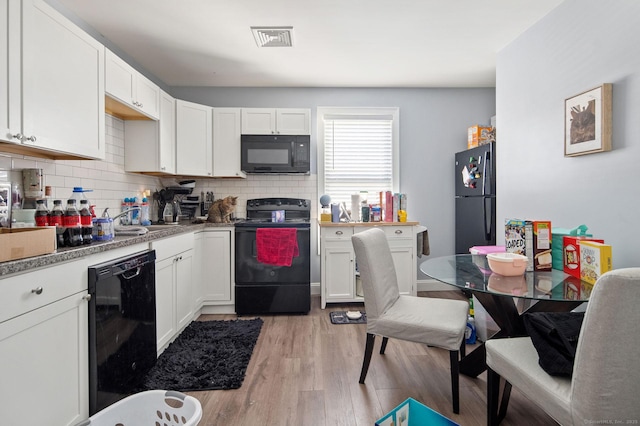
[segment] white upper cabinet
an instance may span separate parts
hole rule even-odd
[[[164,91],[160,90],[160,108],[158,121],[144,120],[124,120],[125,130],[124,134],[125,140],[125,171],[159,174],[175,174],[176,168],[176,130],[175,126],[176,120],[175,99]]]
[[[176,174],[209,177],[213,177],[213,156],[212,149],[213,145],[212,128],[212,107],[181,100],[176,100]]]
[[[241,112],[240,108],[213,108],[213,177],[237,177],[246,178],[246,174],[241,171]]]
[[[310,135],[310,109],[298,109],[286,108],[282,109],[268,108],[242,108],[242,134],[256,134],[261,135],[270,134],[293,135]]]
[[[0,108],[1,140],[12,143],[3,145],[0,150],[54,158],[84,158],[105,159],[104,47],[42,0],[0,0],[0,18],[5,29],[0,37],[2,45],[9,48],[0,53],[2,57]]]
[[[108,95],[150,118],[155,119],[159,119],[160,88],[133,68],[127,63],[108,49],[105,49],[105,61],[106,65],[105,84],[105,90]]]

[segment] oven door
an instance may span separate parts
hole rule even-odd
[[[297,228],[297,239],[299,251],[299,256],[293,258],[291,266],[275,266],[262,263],[257,260],[256,233],[258,226],[244,227],[235,226],[235,281],[237,285],[260,283],[276,283],[280,284],[295,283],[310,283],[310,228]]]
[[[299,252],[299,257],[294,257],[291,266],[277,266],[264,264],[257,261],[256,236],[256,227],[245,227],[236,227],[235,256],[236,271],[235,298],[235,310],[238,315],[291,313],[307,314],[310,310],[310,228],[297,228],[297,237]]]

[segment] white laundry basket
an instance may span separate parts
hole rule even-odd
[[[199,400],[195,398],[176,391],[151,390],[131,395],[98,412],[85,421],[75,426],[127,426],[150,425],[185,426],[196,426],[202,418],[202,409]]]

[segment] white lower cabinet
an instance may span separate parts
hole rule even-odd
[[[361,224],[328,225],[320,225],[321,273],[321,308],[325,308],[327,303],[342,303],[358,301],[363,302],[363,297],[356,294],[357,259],[356,259],[351,240],[353,234],[378,226],[384,231],[388,241],[392,255],[396,272],[400,294],[416,295],[417,291],[416,282],[417,278],[416,263],[416,233],[413,223],[402,224],[396,223],[385,225]]]
[[[231,280],[232,265],[231,262],[231,230],[209,230],[203,232],[202,253],[206,258],[202,258],[201,269],[203,300],[204,304],[230,303],[232,301]]]
[[[0,279],[3,295],[0,305],[0,390],[1,424],[14,425],[73,425],[88,417],[88,378],[88,275],[85,262],[77,261]]]
[[[158,353],[162,352],[166,347],[193,318],[195,312],[193,292],[193,277],[194,233],[186,233],[152,242],[150,247],[156,251],[156,313],[157,347]]]
[[[73,295],[0,324],[0,376],[2,380],[0,387],[0,403],[4,408],[2,412],[2,424],[13,425],[73,425],[86,418],[88,410],[88,306],[85,292]]]

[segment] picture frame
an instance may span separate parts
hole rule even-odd
[[[565,141],[564,156],[569,157],[607,151],[611,151],[612,125],[612,84],[607,83],[569,98],[565,99]]]

